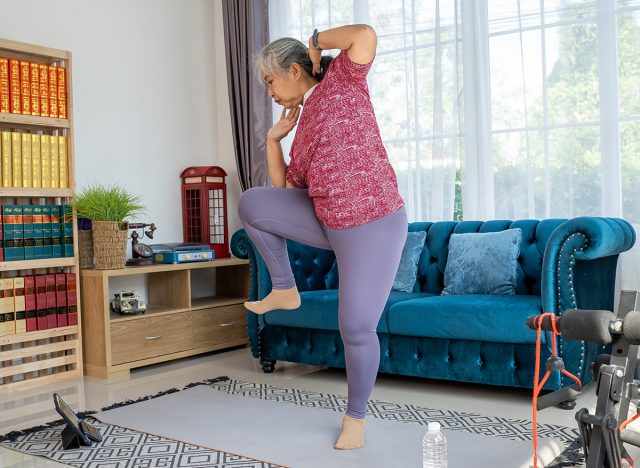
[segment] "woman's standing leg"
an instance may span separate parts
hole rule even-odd
[[[336,255],[339,272],[339,322],[341,336],[344,344],[348,387],[348,405],[342,432],[336,443],[336,448],[350,449],[364,445],[364,418],[366,414],[367,403],[376,379],[380,358],[380,347],[376,329],[395,278],[406,239],[408,225],[406,211],[403,207],[393,213],[357,227],[345,229],[334,229],[325,227],[329,241]]]
[[[255,187],[244,192],[239,199],[238,213],[245,230],[267,264],[272,280],[272,292],[261,301],[245,302],[245,307],[256,313],[264,313],[274,309],[297,309],[300,305],[300,299],[290,265],[285,238],[323,249],[332,249],[315,212],[312,200],[308,195],[308,189],[298,189],[263,187]]]

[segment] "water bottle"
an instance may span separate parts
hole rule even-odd
[[[438,422],[432,422],[428,424],[428,429],[423,439],[423,468],[447,468],[447,443],[444,435]]]

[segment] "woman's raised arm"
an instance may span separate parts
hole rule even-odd
[[[319,32],[318,37],[318,44],[320,48],[324,50],[337,48],[346,51],[352,61],[361,64],[366,64],[372,61],[375,56],[377,45],[377,36],[375,30],[370,25],[364,24],[356,24],[352,25],[347,25],[326,30]],[[313,48],[312,36],[309,39],[309,49]]]

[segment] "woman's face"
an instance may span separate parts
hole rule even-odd
[[[301,83],[302,71],[299,65],[294,63],[290,68],[287,74],[267,75],[264,76],[264,81],[269,97],[273,99],[278,104],[286,108],[294,108],[302,104],[304,93],[301,92]]]

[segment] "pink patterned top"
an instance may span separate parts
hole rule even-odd
[[[404,202],[398,190],[397,179],[382,142],[373,107],[370,99],[366,76],[373,63],[359,64],[352,61],[346,51],[341,51],[329,66],[324,77],[306,99],[297,126],[290,153],[291,161],[286,170],[286,180],[297,189],[308,188],[308,194],[313,200],[315,212],[318,218],[326,227],[342,229],[354,227],[375,220],[393,212],[404,206]]]

